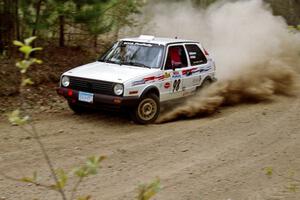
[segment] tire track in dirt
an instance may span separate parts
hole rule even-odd
[[[300,144],[299,133],[299,98],[292,98],[280,97],[271,102],[261,104],[243,105],[233,108],[226,108],[220,113],[209,118],[182,121],[161,125],[139,126],[130,123],[124,118],[102,115],[74,116],[68,111],[61,114],[49,115],[41,115],[38,127],[52,130],[43,137],[43,139],[57,167],[70,169],[83,161],[86,156],[108,154],[108,158],[103,164],[103,168],[97,176],[87,180],[82,186],[81,192],[91,194],[97,199],[121,200],[134,198],[138,184],[150,181],[157,176],[161,177],[163,188],[159,194],[156,199],[222,199],[227,198],[248,200],[256,195],[268,199],[282,196],[286,199],[297,199],[299,194],[287,193],[284,187],[285,181],[279,177],[268,179],[264,174],[262,167],[271,166],[285,172],[287,165],[292,170],[299,170]],[[43,172],[46,168],[35,145],[31,145],[34,141],[28,140],[22,141],[18,146],[25,146],[21,149],[13,145],[14,139],[22,137],[22,133],[16,128],[0,123],[1,129],[13,136],[10,145],[1,140],[1,155],[8,155],[0,165],[1,170],[6,169],[12,175],[20,175],[20,171],[26,175],[30,175],[34,169],[41,168],[38,172],[43,174],[44,180],[49,180],[48,176]],[[29,186],[0,179],[0,189],[2,196],[7,196],[11,199],[31,199],[35,197],[43,199],[42,190],[30,188],[31,192],[25,190]],[[48,200],[56,199],[57,197],[54,193],[46,192]],[[59,135],[54,134],[61,129],[65,131]]]

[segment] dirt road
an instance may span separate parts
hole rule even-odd
[[[75,116],[68,110],[56,113],[41,113],[37,115],[37,127],[42,133],[42,139],[56,167],[69,170],[83,162],[86,157],[93,155],[104,155],[108,157],[98,175],[90,178],[82,185],[81,194],[91,194],[94,200],[120,200],[135,199],[137,192],[137,186],[141,183],[147,183],[160,176],[162,189],[154,199],[161,200],[254,200],[273,199],[296,200],[300,199],[300,189],[293,192],[293,188],[300,187],[300,183],[274,174],[271,178],[265,175],[264,167],[273,167],[275,172],[290,177],[291,172],[295,172],[294,178],[300,179],[300,98],[278,97],[272,102],[224,108],[219,113],[207,118],[188,120],[159,125],[139,126],[132,123],[125,118],[106,114],[92,114],[85,116]],[[36,170],[43,181],[49,181],[49,174],[46,170],[46,165],[35,142],[18,128],[10,126],[4,121],[0,121],[0,170],[8,175],[16,177],[28,176]],[[59,199],[56,193],[46,191],[28,184],[18,183],[0,177],[0,198],[7,200],[30,200],[35,198],[49,200]]]

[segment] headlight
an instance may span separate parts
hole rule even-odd
[[[69,77],[65,76],[64,75],[61,82],[64,87],[68,87],[70,85],[70,81]]]
[[[114,93],[119,96],[123,94],[124,88],[122,84],[115,84],[114,89]]]

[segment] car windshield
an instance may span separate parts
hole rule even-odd
[[[160,45],[146,43],[132,42],[121,41],[121,42],[116,43],[108,52],[101,61],[106,62],[114,63],[122,65],[122,64],[127,65],[131,65],[140,67],[153,68],[160,68],[163,55],[163,50],[164,50],[163,46],[158,46]]]

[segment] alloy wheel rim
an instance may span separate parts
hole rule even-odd
[[[146,98],[139,104],[138,109],[138,114],[141,119],[145,121],[148,121],[152,119],[155,115],[157,111],[157,107],[156,103],[153,99],[149,98]]]

